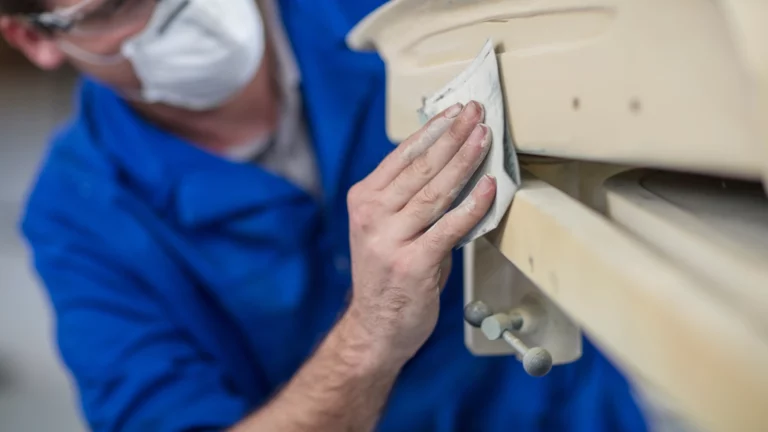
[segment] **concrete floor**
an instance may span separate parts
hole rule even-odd
[[[60,365],[52,337],[54,329],[47,297],[39,285],[29,263],[26,249],[18,234],[18,219],[26,192],[32,180],[52,129],[69,113],[71,88],[74,81],[72,74],[66,73],[45,74],[37,71],[21,62],[12,61],[0,54],[0,272],[2,279],[0,286],[0,431],[46,431],[69,432],[85,430],[69,378]]]

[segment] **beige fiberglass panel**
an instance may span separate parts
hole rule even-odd
[[[398,142],[420,127],[417,111],[424,96],[438,89],[464,68],[489,37],[497,42],[497,52],[505,93],[505,105],[517,148],[522,153],[672,168],[757,178],[766,165],[756,97],[759,86],[749,62],[760,55],[748,55],[736,46],[761,33],[757,31],[735,31],[746,20],[733,18],[738,15],[714,0],[392,0],[360,23],[347,38],[353,49],[378,49],[388,66],[388,134]],[[759,42],[749,44],[749,53],[759,51]]]
[[[737,46],[756,89],[754,94],[758,107],[758,119],[763,132],[763,141],[768,143],[768,27],[765,22],[768,17],[768,0],[719,0],[722,6],[730,25],[735,45]],[[764,173],[765,179],[768,183],[768,158],[764,158]]]

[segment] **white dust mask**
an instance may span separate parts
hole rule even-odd
[[[93,54],[67,43],[62,43],[61,48],[74,57],[89,63],[100,64],[112,64],[125,59],[130,61],[142,85],[140,100],[152,103],[162,103],[193,110],[207,110],[221,105],[245,87],[256,74],[263,59],[265,48],[264,24],[254,0],[159,0],[153,15],[143,31],[123,43],[120,55],[108,57]]]

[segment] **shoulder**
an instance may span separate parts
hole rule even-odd
[[[44,286],[60,319],[64,319],[66,305],[81,301],[88,302],[96,298],[116,305],[133,304],[135,308],[155,308],[146,297],[146,292],[155,291],[158,277],[172,278],[177,287],[181,282],[176,273],[169,270],[170,262],[150,230],[133,214],[125,208],[124,202],[131,194],[124,184],[121,172],[106,153],[100,152],[83,130],[87,125],[77,118],[57,134],[52,142],[29,194],[20,225],[21,232],[26,240],[34,267]]]
[[[107,152],[103,151],[91,131],[93,126],[85,114],[77,113],[66,125],[56,132],[40,165],[37,176],[28,193],[20,224],[21,230],[29,245],[38,265],[45,265],[46,260],[52,260],[76,250],[86,250],[91,254],[100,255],[104,258],[113,253],[121,255],[136,253],[136,248],[146,248],[147,237],[140,225],[117,203],[126,193],[120,169]]]
[[[87,215],[85,208],[94,207],[94,201],[107,199],[106,193],[114,183],[114,173],[105,157],[94,150],[86,131],[87,127],[83,118],[76,116],[55,135],[48,147],[48,152],[42,161],[36,178],[29,192],[24,215],[22,221],[22,228],[26,234],[47,218],[58,217],[69,214]]]

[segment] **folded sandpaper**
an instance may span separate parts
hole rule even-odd
[[[492,133],[492,144],[487,156],[457,198],[452,207],[454,208],[465,199],[484,175],[489,174],[497,179],[497,192],[494,203],[484,218],[456,247],[461,247],[496,228],[506,212],[521,182],[518,160],[506,120],[504,109],[504,100],[493,42],[489,39],[485,44],[479,54],[470,65],[440,90],[433,94],[424,98],[423,105],[419,112],[422,124],[449,107],[457,103],[465,104],[473,100],[483,104],[485,111],[485,121]]]

